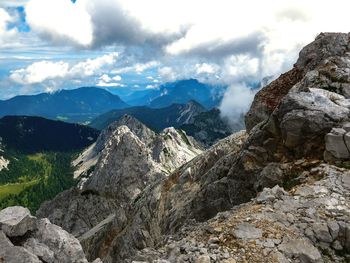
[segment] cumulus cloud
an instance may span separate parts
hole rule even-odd
[[[37,84],[49,79],[63,78],[67,76],[69,72],[69,64],[62,61],[58,62],[43,61],[39,61],[41,62],[36,62],[30,65],[26,68],[19,69],[12,72],[9,78],[20,84]]]
[[[133,13],[132,10],[141,5],[125,1],[117,0],[79,0],[74,3],[68,0],[30,0],[26,6],[27,20],[32,29],[39,33],[43,37],[50,40],[56,44],[66,43],[68,41],[86,47],[94,48],[113,44],[132,45],[142,45],[146,44],[160,46],[170,42],[181,34],[181,28],[178,24],[175,28],[161,28],[148,25]]]
[[[160,65],[160,62],[158,61],[148,61],[150,62],[142,63],[136,63],[130,66],[127,66],[112,70],[111,74],[112,73],[116,74],[129,73],[133,73],[140,74],[149,69],[155,68],[156,67]]]
[[[141,74],[144,70],[142,66],[153,67],[157,65],[147,64],[149,60],[160,61],[160,75],[169,80],[182,77],[185,70],[189,70],[200,77],[211,74],[214,76],[204,76],[208,79],[220,79],[230,84],[238,79],[237,74],[241,74],[242,70],[237,69],[243,56],[250,67],[253,63],[258,74],[255,78],[278,74],[291,67],[300,48],[312,40],[320,31],[348,31],[347,25],[342,20],[347,14],[350,2],[342,0],[337,0],[331,5],[321,2],[315,8],[314,3],[302,0],[288,0],[281,2],[270,0],[261,1],[249,0],[238,2],[227,0],[210,0],[198,1],[179,0],[175,1],[153,0],[144,1],[134,0],[79,0],[74,3],[68,0],[28,0],[26,7],[27,20],[33,31],[56,44],[70,42],[88,48],[97,48],[114,45],[125,46],[125,53],[129,52],[142,61],[134,62],[139,65],[128,65],[115,71],[115,74],[135,71]],[[172,61],[180,58],[194,61],[191,67],[174,65]],[[209,70],[204,68],[194,69],[198,63],[211,65],[215,64],[223,70]]]
[[[52,0],[54,1],[40,0],[30,0],[25,8],[27,21],[31,28],[45,38],[50,40],[53,42],[63,43],[67,41],[70,41],[79,45],[85,46],[89,46],[93,40],[93,26],[90,14],[86,11],[84,1],[78,1],[74,4],[70,1]]]
[[[98,78],[100,79],[96,85],[102,87],[125,87],[126,85],[118,82],[122,80],[121,76],[117,75],[116,75],[112,77],[111,78],[108,74],[104,74]]]
[[[89,59],[70,65],[69,63],[62,61],[52,62],[54,61],[43,61],[35,62],[25,68],[18,69],[11,72],[10,77],[11,80],[17,83],[25,85],[29,85],[42,83],[46,81],[70,80],[76,78],[83,78],[88,77],[99,74],[105,69],[115,64],[118,54],[116,53],[110,53],[94,59]],[[108,82],[121,78],[118,76],[116,76],[112,78]],[[102,75],[102,80],[110,77],[107,75]]]
[[[27,0],[2,0],[0,3],[0,7],[16,7],[23,6],[29,1]]]
[[[205,73],[209,74],[213,74],[217,72],[218,72],[219,68],[217,65],[205,63],[200,63],[202,64],[197,64],[195,65],[196,71],[197,74],[201,74]]]
[[[9,29],[8,28],[9,23],[13,22],[14,20],[14,18],[10,16],[10,15],[5,9],[1,8],[0,9],[0,46],[3,47],[8,46],[9,42],[12,42],[16,36],[17,35],[17,31],[15,28]]]
[[[163,81],[164,82],[170,82],[175,80],[179,78],[178,76],[171,67],[167,67],[167,66],[158,69],[158,73],[160,77]]]
[[[217,84],[233,85],[235,83],[243,83],[247,86],[252,82],[256,82],[267,76],[275,76],[290,68],[295,61],[300,49],[322,31],[348,31],[348,25],[344,21],[350,7],[350,1],[334,0],[331,5],[325,2],[318,2],[316,7],[314,1],[296,0],[287,0],[283,1],[267,0],[263,1],[249,0],[239,2],[230,0],[208,0],[198,1],[178,0],[174,1],[154,0],[78,0],[74,3],[69,0],[19,0],[25,6],[26,18],[33,34],[40,36],[44,44],[51,43],[58,45],[72,46],[76,49],[91,50],[121,50],[118,65],[106,62],[105,58],[100,61],[82,61],[74,64],[66,62],[44,62],[12,71],[10,78],[18,83],[33,83],[37,81],[56,81],[49,86],[57,85],[57,81],[69,78],[80,84],[92,79],[102,85],[122,84],[112,76],[123,74],[154,74],[154,83],[150,79],[148,84],[152,84],[186,78],[197,78],[202,81]],[[10,32],[7,25],[11,19],[4,9],[0,10],[0,44],[9,43],[4,36],[14,34]],[[226,105],[232,97],[230,89],[225,97]],[[98,70],[102,65],[111,65],[108,71]],[[40,66],[44,68],[41,75],[35,74]],[[15,0],[4,0],[0,3],[15,3]]]

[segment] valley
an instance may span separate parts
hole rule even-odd
[[[5,208],[9,206],[19,205],[27,207],[34,213],[40,206],[43,202],[52,198],[59,193],[64,190],[74,186],[76,182],[73,178],[73,169],[71,166],[72,154],[68,153],[40,153],[28,155],[15,153],[11,153],[7,157],[10,162],[7,168],[0,171],[0,205],[1,209]]]
[[[19,205],[27,207],[33,214],[38,209],[43,202],[51,199],[61,192],[77,184],[73,177],[74,170],[71,163],[78,152],[88,146],[96,140],[99,132],[91,128],[79,125],[44,119],[45,118],[22,116],[10,116],[0,119],[0,129],[1,147],[0,155],[6,165],[0,171],[0,207],[5,208],[9,206]]]

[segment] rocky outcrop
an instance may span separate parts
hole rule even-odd
[[[7,169],[8,165],[9,165],[10,161],[6,159],[2,156],[4,152],[3,147],[1,143],[2,138],[0,136],[0,171],[4,169]]]
[[[9,160],[7,160],[2,156],[0,156],[0,171],[4,169],[8,169],[7,168],[9,164]]]
[[[336,262],[347,262],[350,258],[349,253],[350,236],[348,235],[350,227],[350,174],[348,170],[326,165],[320,165],[304,171],[308,174],[308,180],[288,193],[280,187],[266,188],[253,200],[225,212],[220,213],[208,221],[202,222],[193,222],[182,227],[180,231],[169,236],[165,244],[155,249],[146,248],[138,252],[130,261],[134,260],[138,262],[200,262],[204,257],[209,262]],[[320,177],[324,178],[316,182],[313,181]],[[306,161],[296,161],[307,165]]]
[[[316,77],[313,82],[314,84],[335,90],[340,89],[348,95],[347,72],[346,57],[348,56],[349,48],[349,35],[337,33],[322,33],[311,43],[302,49],[298,60],[294,66],[293,69],[284,74],[264,88],[255,96],[254,100],[245,120],[247,130],[250,131],[254,126],[263,121],[266,121],[292,87],[301,81],[307,73],[312,75],[320,73],[320,76]],[[311,71],[316,70],[315,73]],[[318,78],[319,82],[316,81]]]
[[[286,73],[282,74],[280,77],[273,81],[267,86],[260,90],[256,95],[250,108],[250,109],[246,115],[245,121],[246,129],[249,131],[257,124],[268,119],[270,115],[279,104],[281,100],[297,82],[301,80],[303,74],[298,67],[294,67],[294,68]]]
[[[16,263],[23,262],[30,263],[51,262],[49,263],[62,262],[81,263],[88,262],[85,256],[79,241],[70,234],[59,227],[50,223],[47,219],[38,219],[30,215],[29,209],[21,207],[8,207],[0,212],[0,262]],[[102,262],[98,259],[93,262]]]
[[[349,134],[350,128],[349,123],[345,123],[341,128],[333,128],[330,133],[327,134],[325,138],[325,142],[326,150],[325,157],[329,153],[334,157],[338,159],[348,159],[350,156],[350,132]]]

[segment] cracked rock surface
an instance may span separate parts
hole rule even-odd
[[[68,262],[75,263],[89,263],[78,240],[60,227],[52,224],[46,219],[38,219],[30,215],[29,209],[21,207],[9,207],[0,211],[0,262],[13,263],[42,263],[40,262],[51,263]],[[93,263],[101,262],[98,258]]]

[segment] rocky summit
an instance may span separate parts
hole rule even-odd
[[[164,263],[187,262],[196,263],[275,262],[279,263],[292,262],[350,262],[350,142],[350,34],[322,33],[311,43],[303,48],[293,69],[281,76],[259,91],[245,119],[247,131],[241,131],[221,140],[203,153],[194,141],[183,132],[168,128],[158,135],[134,119],[128,116],[106,129],[94,145],[81,155],[76,163],[80,170],[81,181],[77,187],[62,193],[41,207],[37,214],[39,218],[46,218],[71,233],[79,240],[87,259],[92,261],[98,258],[107,263],[118,262],[153,262]],[[25,228],[19,227],[15,229],[2,225],[4,244],[23,245],[11,236],[14,231],[23,238]],[[37,236],[35,228],[31,235]],[[47,244],[39,238],[37,242]],[[88,160],[95,160],[84,166]],[[37,219],[47,223],[47,219]]]
[[[62,193],[50,202],[43,204],[37,213],[41,217],[47,217],[54,223],[59,225],[79,238],[83,244],[94,243],[85,246],[91,247],[91,259],[99,246],[104,246],[104,236],[109,233],[109,225],[117,225],[121,227],[127,224],[129,214],[135,202],[144,189],[153,182],[166,177],[177,168],[186,163],[202,152],[197,143],[183,132],[172,128],[168,128],[158,134],[154,132],[133,117],[126,115],[121,119],[112,124],[102,132],[97,141],[79,156],[76,161],[78,174],[81,178],[78,186]]]

